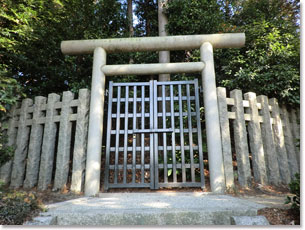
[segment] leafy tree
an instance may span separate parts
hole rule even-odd
[[[254,0],[241,1],[237,0],[219,1],[193,0],[195,1],[178,0],[170,2],[168,9],[169,24],[168,27],[170,34],[174,35],[185,34],[203,34],[223,32],[245,32],[246,36],[246,46],[240,49],[216,49],[214,58],[218,85],[224,86],[231,90],[237,88],[241,89],[245,92],[251,91],[269,96],[278,98],[280,102],[294,105],[299,103],[299,53],[300,39],[298,21],[299,9],[299,5],[298,1],[278,0],[262,0],[258,1]],[[200,55],[198,50],[193,51],[179,52],[171,52],[171,61],[196,61],[200,60]],[[186,75],[179,75],[180,78]]]
[[[299,49],[300,47],[298,21],[298,4],[294,1],[285,1],[263,0],[259,1],[249,0],[242,3],[242,10],[238,11],[232,19],[232,23],[236,28],[232,27],[232,31],[243,31],[246,35],[246,46],[241,49],[220,52],[218,56],[221,67],[219,70],[219,82],[230,89],[239,88],[246,92],[251,91],[269,96],[278,98],[281,102],[294,105],[300,103],[299,90],[299,83],[300,77],[299,62],[300,56]]]

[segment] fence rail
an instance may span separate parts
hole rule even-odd
[[[39,96],[35,97],[34,101],[31,99],[24,99],[21,104],[17,105],[10,110],[10,118],[7,126],[8,146],[15,146],[14,158],[1,167],[0,172],[0,179],[13,188],[20,188],[18,187],[31,188],[37,186],[39,190],[44,190],[48,188],[52,185],[55,190],[64,188],[69,184],[73,192],[82,192],[84,184],[86,153],[88,121],[89,105],[89,90],[85,89],[81,89],[78,94],[78,98],[74,99],[75,95],[70,91],[63,92],[62,100],[59,95],[53,93],[48,95],[48,98]]]
[[[284,105],[281,108],[275,98],[269,99],[265,96],[258,96],[254,93],[249,92],[244,94],[244,99],[241,90],[234,90],[230,92],[230,96],[227,97],[226,88],[218,87],[217,91],[221,130],[223,154],[225,178],[227,188],[234,186],[234,179],[237,179],[240,185],[245,187],[250,185],[252,180],[252,173],[255,182],[262,184],[270,184],[277,185],[289,183],[295,174],[299,172],[300,162],[300,156],[299,149],[297,145],[297,139],[299,139],[300,128],[299,124],[299,109],[292,109],[289,113]],[[237,178],[234,178],[233,155],[236,157],[237,165]]]

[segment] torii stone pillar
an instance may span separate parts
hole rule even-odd
[[[63,41],[61,44],[61,49],[64,54],[77,55],[94,53],[91,96],[89,122],[87,156],[85,186],[85,196],[93,196],[99,193],[100,187],[100,170],[104,108],[105,76],[111,76],[117,74],[123,75],[136,74],[140,75],[147,74],[161,74],[202,72],[202,77],[204,92],[204,103],[206,110],[206,120],[209,163],[211,190],[215,193],[223,193],[225,189],[225,181],[223,169],[222,151],[219,120],[219,116],[216,92],[215,74],[213,56],[213,48],[237,48],[242,47],[245,43],[245,33],[237,33],[231,34],[227,33],[225,34],[195,35],[181,36],[151,37],[109,39],[85,40],[73,41]],[[148,64],[106,65],[106,53],[121,52],[161,51],[200,49],[201,55],[201,62],[189,63]]]

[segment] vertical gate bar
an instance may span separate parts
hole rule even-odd
[[[167,183],[168,181],[167,163],[167,145],[166,134],[164,131],[163,136],[163,154],[164,164],[163,162],[164,168],[164,183]],[[163,129],[166,129],[166,103],[165,98],[165,85],[162,85],[162,113]]]
[[[116,123],[116,129],[115,150],[115,166],[114,183],[117,184],[118,174],[118,167],[119,149],[119,141],[120,123],[120,108],[121,90],[121,86],[118,86],[117,101],[117,106]]]
[[[107,190],[108,190],[109,183],[108,181],[109,177],[109,173],[110,153],[110,145],[112,122],[112,106],[113,88],[113,83],[111,80],[109,83],[108,109],[107,124],[106,150],[105,168],[105,172],[104,179],[105,177],[104,185],[104,189]]]
[[[186,85],[187,97],[187,107],[188,121],[189,139],[190,158],[191,164],[191,176],[192,182],[195,182],[195,176],[194,163],[193,148],[193,144],[192,127],[191,107],[190,102],[190,85],[188,84]]]
[[[196,114],[197,126],[197,130],[199,154],[199,158],[200,174],[202,188],[204,188],[205,184],[204,177],[204,171],[203,158],[202,141],[202,136],[200,118],[200,108],[199,101],[198,84],[198,79],[195,79],[195,98]]]
[[[154,187],[154,159],[153,155],[154,153],[154,149],[153,145],[154,143],[154,139],[153,141],[154,134],[150,133],[150,188],[153,189]],[[153,118],[154,110],[153,111],[154,102],[153,98],[154,94],[153,81],[150,81],[149,90],[150,94],[149,98],[150,96],[149,112],[150,110],[150,129],[153,129],[154,127],[154,116]]]
[[[178,86],[178,90],[179,108],[179,114],[180,132],[180,140],[181,150],[181,154],[182,176],[182,182],[186,182],[186,176],[185,163],[184,146],[184,136],[182,112],[182,103],[181,88],[181,84],[179,84]]]
[[[173,90],[173,86],[171,83],[170,88],[170,100],[171,106],[170,104],[171,110],[170,109],[171,115],[171,123],[173,131],[172,134],[172,164],[173,182],[176,183],[177,181],[176,169],[176,165],[175,144],[175,128],[174,111]]]
[[[133,134],[133,141],[132,158],[132,183],[135,183],[135,178],[136,158],[136,141],[135,134]],[[134,86],[134,90],[133,105],[133,130],[137,129],[136,128],[136,120],[137,106],[136,108],[137,100],[137,86]]]
[[[154,157],[155,157],[154,161],[155,165],[154,164],[155,174],[155,189],[158,189],[159,187],[159,169],[158,154],[159,150],[158,149],[158,133],[154,133]],[[157,86],[157,81],[154,81],[154,87],[153,85],[154,93],[154,129],[158,129],[158,114],[157,116],[158,110],[158,103],[157,96],[158,98],[157,90],[158,84]]]
[[[146,86],[142,85],[141,89],[142,93],[141,91],[142,96],[141,101],[141,127],[144,131],[145,127],[145,119],[144,115],[145,111],[145,87]],[[145,157],[144,150],[144,133],[142,133],[141,136],[141,183],[144,183],[144,155]]]
[[[124,135],[124,157],[123,174],[123,183],[126,184],[127,170],[127,150],[128,130],[128,114],[129,96],[129,86],[126,86],[125,95],[125,112]]]

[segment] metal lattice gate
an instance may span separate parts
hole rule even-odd
[[[185,81],[163,82],[152,81],[143,83],[109,83],[109,96],[107,126],[105,172],[104,189],[115,188],[148,187],[152,189],[157,189],[161,187],[204,187],[204,179],[202,141],[200,119],[200,112],[198,86],[198,79],[191,81]]]

